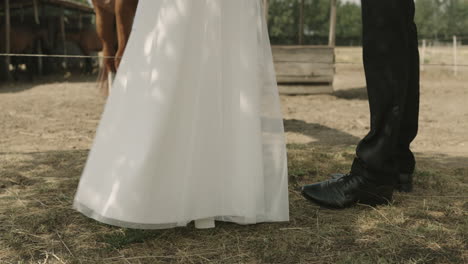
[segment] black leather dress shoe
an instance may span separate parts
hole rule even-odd
[[[404,192],[408,193],[413,191],[413,174],[405,173],[400,173],[398,179],[397,184],[394,189],[400,192]],[[331,178],[333,179],[337,179],[342,177],[346,175],[347,174],[343,174],[337,173],[335,174],[331,174]]]
[[[302,195],[307,199],[324,207],[340,209],[350,207],[358,203],[374,206],[382,204],[388,204],[392,199],[394,186],[390,185],[376,184],[361,176],[349,174],[344,176],[319,183],[304,186],[301,191]]]

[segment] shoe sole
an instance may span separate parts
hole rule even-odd
[[[328,209],[332,209],[336,210],[349,208],[354,206],[358,204],[365,204],[374,207],[380,205],[387,205],[391,203],[393,199],[393,187],[389,186],[381,186],[376,188],[376,192],[380,194],[363,191],[361,189],[361,194],[364,198],[357,201],[348,205],[344,205],[340,206],[327,204],[308,196],[304,191],[301,191],[301,195],[308,200],[320,206]]]

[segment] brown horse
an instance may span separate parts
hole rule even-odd
[[[38,52],[37,48],[40,42],[44,52],[51,48],[48,40],[48,32],[44,29],[40,29],[36,30],[31,27],[25,26],[12,26],[10,33],[10,53],[15,54],[34,54]],[[19,70],[21,64],[26,65],[26,69],[31,80],[32,80],[36,69],[37,63],[37,59],[32,57],[11,57],[11,63],[14,69],[14,73],[13,77],[17,80],[17,74]],[[4,26],[0,30],[0,52],[4,53],[6,49],[5,44],[5,36],[6,32]]]
[[[96,16],[96,26],[98,35],[102,42],[104,59],[103,67],[100,78],[101,86],[107,94],[110,86],[110,82],[118,68],[126,47],[131,31],[136,10],[138,4],[138,0],[92,0]]]
[[[95,29],[89,28],[75,33],[66,33],[66,40],[71,41],[75,43],[79,46],[81,51],[82,51],[83,55],[88,56],[92,55],[93,52],[97,52],[102,51],[103,47],[102,43]],[[85,73],[92,73],[93,69],[93,61],[91,58],[87,58],[85,62]]]

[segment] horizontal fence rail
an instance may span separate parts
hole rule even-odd
[[[55,54],[57,55],[41,54],[14,54],[0,53],[0,57],[26,57],[49,58],[57,58],[84,59],[94,58],[95,59],[117,59],[123,57],[110,56],[88,55],[61,55]],[[462,67],[468,67],[468,64],[462,64],[456,63],[458,64],[442,63],[421,63],[421,65],[428,66],[451,67],[455,66]],[[338,61],[333,64],[338,65],[362,65],[364,62],[352,62]],[[313,62],[316,64],[329,64],[322,62]]]

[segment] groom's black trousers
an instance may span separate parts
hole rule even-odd
[[[410,144],[417,135],[418,127],[419,103],[419,60],[417,30],[414,20],[415,10],[414,0],[362,0],[363,36],[363,55],[371,117],[371,125],[370,132],[359,144],[356,151],[357,157],[353,164],[352,173],[364,176],[380,182],[394,182],[398,173],[413,173],[415,166],[415,160],[410,148]]]

